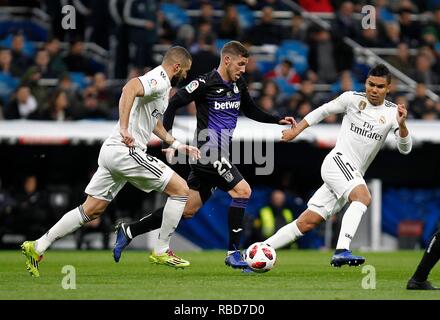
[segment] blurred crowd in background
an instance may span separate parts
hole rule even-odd
[[[200,74],[210,71],[218,66],[220,48],[227,40],[240,40],[253,52],[272,46],[275,50],[275,58],[269,62],[256,53],[250,58],[245,77],[254,98],[263,109],[273,114],[292,115],[299,119],[315,108],[347,90],[362,91],[368,66],[358,62],[352,48],[342,40],[348,37],[364,47],[394,49],[385,58],[389,63],[418,83],[415,88],[400,90],[397,81],[393,81],[388,100],[409,105],[409,118],[431,120],[438,119],[440,114],[440,102],[426,96],[427,87],[439,94],[440,76],[440,1],[381,0],[375,1],[297,1],[306,11],[332,14],[328,30],[306,18],[280,0],[206,1],[93,0],[85,1],[0,1],[3,6],[23,6],[39,8],[50,15],[50,27],[44,39],[34,40],[35,36],[29,29],[17,29],[16,25],[0,24],[0,91],[1,117],[5,119],[34,119],[60,121],[84,119],[114,120],[118,118],[118,104],[121,88],[127,79],[143,74],[160,63],[160,54],[168,45],[182,45],[190,50],[195,62],[187,80],[177,85],[182,86]],[[376,29],[363,29],[355,13],[360,13],[363,5],[374,4],[376,15]],[[62,29],[62,5],[72,4],[76,9],[76,29]],[[96,44],[107,53],[105,61],[96,61],[86,48],[89,43]],[[193,115],[196,109],[190,104],[181,114]],[[290,48],[296,52],[296,56],[278,54]],[[339,117],[333,116],[324,120],[331,123],[339,121]],[[329,85],[326,90],[316,88],[323,84]]]

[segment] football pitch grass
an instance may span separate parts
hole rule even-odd
[[[277,263],[274,269],[264,274],[244,273],[224,266],[225,251],[177,252],[182,257],[191,261],[191,266],[184,270],[177,270],[165,266],[151,265],[148,261],[148,254],[143,251],[125,251],[119,263],[114,263],[111,251],[67,251],[49,250],[40,266],[40,278],[32,278],[25,269],[24,256],[18,251],[0,251],[0,300],[42,299],[83,300],[97,299],[194,300],[248,300],[322,300],[349,300],[440,299],[440,291],[409,291],[405,289],[406,283],[416,267],[423,253],[422,251],[408,251],[373,253],[365,252],[366,262],[363,266],[334,268],[329,265],[332,252],[315,251],[279,250]],[[440,268],[436,265],[429,278],[435,284],[440,285]],[[72,285],[74,267],[76,289],[63,289],[63,283]],[[362,284],[372,287],[375,278],[375,289],[363,289]]]

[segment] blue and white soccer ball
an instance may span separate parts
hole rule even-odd
[[[276,262],[276,252],[274,248],[267,244],[262,242],[258,242],[253,244],[246,250],[245,255],[245,260],[250,268],[255,272],[263,273],[268,271],[272,269]]]

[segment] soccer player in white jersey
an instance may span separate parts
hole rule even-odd
[[[407,154],[411,151],[412,141],[406,126],[407,111],[405,105],[397,105],[385,100],[391,80],[390,72],[385,65],[379,64],[369,71],[365,84],[366,89],[365,93],[349,91],[309,113],[295,126],[282,132],[282,140],[287,142],[292,140],[308,127],[318,123],[326,117],[332,114],[344,113],[344,117],[336,144],[324,160],[321,169],[321,174],[324,184],[317,190],[308,203],[308,208],[294,221],[280,229],[277,233],[264,242],[275,248],[280,248],[297,239],[342,209],[345,204],[350,203],[344,215],[335,253],[330,261],[333,266],[339,267],[345,264],[357,266],[365,262],[365,258],[358,256],[354,256],[350,250],[350,244],[355,234],[362,217],[371,202],[371,196],[363,177],[367,169],[384,143],[387,136],[390,131],[394,133],[397,141],[397,146],[400,153]]]
[[[150,262],[180,268],[189,267],[189,262],[177,256],[169,249],[170,239],[181,218],[188,197],[189,189],[186,182],[170,168],[160,160],[146,153],[147,144],[151,137],[151,132],[180,152],[184,152],[193,158],[200,158],[200,152],[197,148],[183,144],[167,133],[162,124],[161,117],[167,107],[171,85],[170,78],[185,78],[192,63],[192,57],[185,48],[176,46],[169,49],[164,56],[162,64],[141,77],[131,79],[124,87],[119,102],[119,120],[112,133],[104,142],[101,148],[98,160],[99,167],[86,188],[87,198],[83,204],[65,214],[49,231],[36,241],[27,241],[22,244],[22,251],[26,258],[26,267],[32,276],[39,277],[39,263],[44,253],[53,242],[73,232],[86,223],[100,216],[122,188],[128,182],[146,193],[153,190],[164,192],[169,195],[164,210],[164,219],[161,226],[159,235],[150,258]]]

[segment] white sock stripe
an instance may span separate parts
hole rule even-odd
[[[79,207],[78,205],[78,207],[82,220],[83,223],[89,222],[91,221],[90,217],[88,217],[85,213],[83,208],[81,204]]]
[[[188,198],[188,196],[170,196],[169,198],[172,200],[184,202],[187,202]]]

